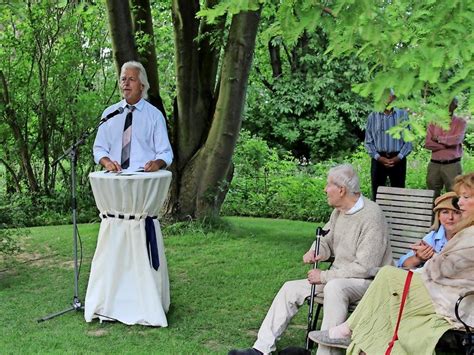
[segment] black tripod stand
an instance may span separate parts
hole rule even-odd
[[[76,175],[77,157],[78,147],[82,144],[89,134],[87,136],[82,138],[72,146],[61,156],[52,163],[53,167],[61,160],[68,155],[69,155],[71,163],[71,203],[73,227],[74,265],[74,292],[73,301],[70,307],[64,310],[48,315],[37,320],[39,322],[45,321],[73,310],[79,311],[82,310],[83,306],[79,298],[78,291],[79,265],[78,267],[78,240],[77,217],[76,183]]]
[[[125,111],[121,106],[117,110],[111,113],[104,118],[100,120],[99,124],[92,130],[86,131],[81,135],[80,139],[65,151],[65,153],[55,160],[51,165],[54,166],[67,156],[70,156],[71,168],[71,204],[73,229],[74,277],[74,294],[72,303],[70,307],[64,310],[48,315],[37,320],[39,322],[45,321],[74,310],[79,311],[83,309],[83,305],[79,297],[78,284],[79,280],[78,249],[78,239],[77,216],[76,182],[77,153],[80,146],[83,145],[87,138],[93,133],[97,131],[99,127],[109,119]]]

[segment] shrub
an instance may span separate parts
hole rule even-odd
[[[332,209],[328,206],[324,190],[327,174],[330,167],[344,162],[351,163],[358,172],[361,183],[361,190],[364,196],[371,196],[370,160],[362,143],[352,154],[339,160],[328,160],[324,162],[301,164],[285,152],[278,154],[277,150],[269,147],[263,139],[251,135],[244,131],[239,140],[234,157],[235,171],[233,179],[222,210],[222,215],[234,215],[279,218],[314,221],[324,221],[328,219]],[[415,144],[415,150],[408,156],[406,184],[407,188],[426,189],[426,176],[427,166],[430,159],[430,153],[419,144]],[[463,160],[463,168],[465,172],[474,171],[474,159],[467,148]]]

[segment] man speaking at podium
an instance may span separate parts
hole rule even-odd
[[[173,158],[173,154],[167,132],[165,120],[162,113],[155,107],[146,101],[149,85],[146,72],[142,64],[135,61],[130,61],[123,64],[120,77],[120,84],[123,100],[105,109],[102,116],[105,122],[99,127],[93,148],[94,160],[101,165],[108,171],[116,172],[125,169],[134,171],[141,170],[147,172],[157,171],[171,165]]]
[[[101,320],[118,321],[128,325],[139,324],[149,326],[167,327],[166,313],[169,309],[170,301],[169,278],[164,245],[158,218],[159,211],[166,197],[171,179],[171,173],[167,171],[157,171],[165,168],[172,163],[173,155],[167,133],[165,121],[161,112],[145,100],[149,86],[145,69],[140,63],[131,61],[124,64],[121,69],[120,84],[123,100],[105,110],[93,147],[94,159],[108,171],[115,172],[124,170],[154,172],[147,174],[134,174],[118,177],[113,174],[105,174],[97,171],[89,176],[97,207],[100,212],[101,222],[96,250],[92,262],[84,309],[84,318],[88,323],[97,317]]]

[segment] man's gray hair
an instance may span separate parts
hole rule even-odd
[[[351,164],[341,164],[330,169],[328,174],[328,178],[331,178],[332,182],[337,185],[346,188],[347,192],[353,194],[360,193],[360,184],[358,175]]]
[[[147,100],[148,96],[148,91],[150,87],[145,69],[141,63],[136,61],[129,61],[125,63],[124,63],[121,68],[121,76],[125,70],[128,69],[134,69],[138,70],[139,74],[139,79],[142,85],[144,86],[142,92],[142,98]]]

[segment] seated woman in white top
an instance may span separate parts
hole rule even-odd
[[[435,201],[435,206],[433,210],[435,214],[435,219],[430,232],[420,241],[412,246],[412,250],[400,258],[397,264],[398,267],[402,267],[410,269],[420,267],[436,253],[439,253],[444,247],[448,240],[452,239],[455,224],[461,219],[461,211],[453,203],[453,199],[458,197],[455,192],[448,192],[438,197]]]

